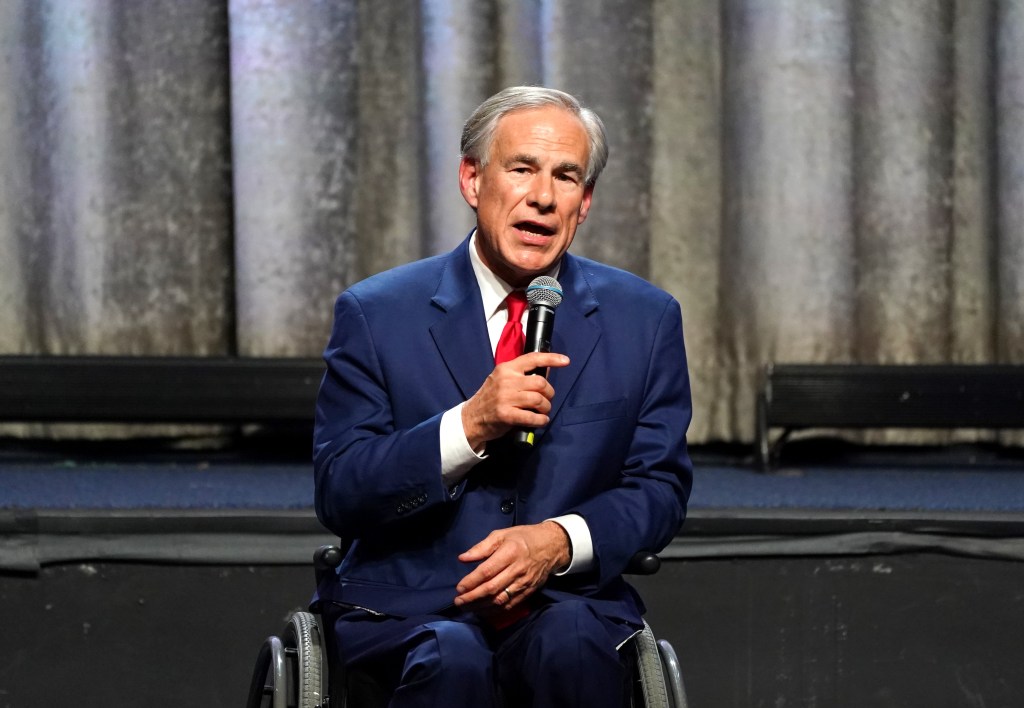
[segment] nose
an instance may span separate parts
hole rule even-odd
[[[539,173],[535,175],[528,198],[529,204],[537,208],[542,211],[547,211],[553,209],[555,205],[555,194],[553,176]]]

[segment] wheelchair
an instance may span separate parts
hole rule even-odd
[[[355,672],[348,674],[329,657],[326,632],[322,629],[319,616],[310,612],[301,611],[292,613],[281,634],[268,637],[260,648],[249,689],[247,708],[374,708],[387,705],[387,696],[381,694],[380,689]],[[657,640],[645,620],[643,630],[630,641],[627,649],[634,668],[630,700],[630,708],[688,708],[679,661],[673,648],[667,640]],[[314,566],[318,582],[321,575],[337,567],[343,558],[338,546],[319,547],[314,554]],[[660,559],[654,553],[642,552],[635,555],[625,571],[630,574],[652,575],[660,566]]]

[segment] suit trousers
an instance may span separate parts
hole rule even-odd
[[[601,616],[583,601],[570,600],[538,606],[524,619],[499,631],[472,613],[456,611],[406,618],[376,616],[361,610],[332,605],[324,606],[325,626],[334,626],[337,657],[350,671],[369,678],[391,696],[390,708],[434,708],[441,706],[476,708],[603,708],[621,708],[629,703],[630,661],[617,650],[637,629]]]

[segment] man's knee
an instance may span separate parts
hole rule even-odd
[[[596,615],[586,603],[575,601],[564,601],[545,607],[499,654],[499,682],[504,693],[513,705],[552,706],[623,706],[627,675],[626,667],[616,647],[616,638],[609,633],[609,621]]]
[[[403,683],[434,675],[442,671],[464,676],[480,676],[490,680],[493,661],[492,654],[478,627],[448,620],[425,624],[419,637],[407,654],[403,676]]]
[[[568,601],[554,604],[544,610],[537,622],[530,640],[530,661],[550,675],[559,675],[567,680],[590,674],[599,666],[612,667],[619,665],[619,657],[614,642],[608,633],[605,620],[596,615],[590,606],[582,602]]]
[[[588,604],[578,601],[565,601],[550,605],[542,610],[529,626],[516,651],[520,653],[522,666],[526,674],[536,673],[560,680],[576,681],[580,676],[590,676],[596,670],[608,670],[615,673],[621,661],[614,638],[608,633],[608,621],[598,616]]]
[[[456,622],[440,621],[423,624],[406,645],[407,651],[399,679],[396,683],[390,705],[405,708],[432,708],[439,705],[486,707],[494,705],[493,655],[483,639],[478,628]]]

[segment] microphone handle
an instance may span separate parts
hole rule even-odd
[[[524,353],[541,352],[550,352],[555,310],[546,304],[541,303],[530,306],[525,336]],[[531,449],[534,443],[535,433],[532,428],[521,428],[514,431],[513,442],[518,448]],[[544,368],[536,368],[527,374],[545,376],[548,371]]]

